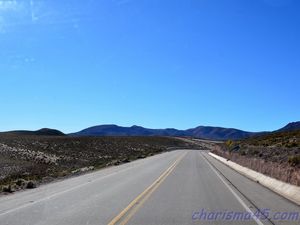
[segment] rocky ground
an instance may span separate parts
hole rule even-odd
[[[40,183],[47,182],[60,178],[81,174],[96,169],[108,166],[117,165],[163,152],[181,148],[202,148],[200,143],[187,142],[183,139],[179,139],[167,137],[84,137],[77,138],[71,137],[56,137],[2,134],[0,136],[0,192],[13,192],[20,189],[29,188],[33,188]]]

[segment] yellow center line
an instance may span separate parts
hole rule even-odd
[[[175,168],[184,157],[187,153],[182,154],[184,155],[179,156],[171,166],[158,178],[146,189],[139,195],[123,210],[110,222],[109,221],[108,225],[114,225],[116,224],[124,217],[123,221],[119,225],[124,225],[128,223],[128,222],[132,217],[140,208],[144,203],[160,185]],[[132,210],[125,218],[124,216],[131,210]]]

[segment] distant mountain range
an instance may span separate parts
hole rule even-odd
[[[152,129],[141,127],[142,126],[123,127],[115,125],[101,125],[97,126],[94,126],[75,133],[67,134],[70,136],[76,137],[93,136],[167,136],[188,137],[192,137],[204,139],[217,140],[226,140],[230,139],[234,140],[247,138],[260,135],[266,134],[271,132],[249,132],[232,128],[227,128],[207,126],[200,126],[195,128],[184,130],[180,130],[171,128],[163,129]],[[44,128],[36,131],[16,131],[4,132],[5,134],[28,135],[58,136],[65,136],[65,134],[60,131],[53,129]],[[290,123],[284,127],[273,132],[280,132],[300,130],[300,122],[296,122]]]
[[[199,138],[218,140],[235,139],[239,139],[254,136],[260,133],[253,133],[231,128],[212,127],[206,126],[200,126],[192,129],[184,130],[179,130],[171,128],[163,129],[150,129],[138,126],[127,127],[123,127],[115,125],[99,125],[101,126],[96,126],[88,128],[76,133],[70,134],[72,136],[183,136]]]
[[[70,134],[72,136],[187,136],[185,131],[183,131],[171,128],[165,129],[152,129],[141,127],[142,126],[123,127],[115,125],[99,125],[101,126],[96,126],[88,128],[76,133]]]
[[[192,137],[205,139],[218,140],[224,140],[233,139],[233,140],[246,138],[264,134],[268,133],[270,132],[249,132],[232,128],[228,128],[205,126],[200,126],[195,128],[184,130],[179,130],[171,128],[165,129],[150,129],[139,126],[125,127],[114,125],[99,125],[101,126],[96,126],[85,129],[76,133],[68,134],[71,136],[134,136],[181,136]],[[300,121],[298,122],[290,123],[284,127],[278,130],[278,132],[285,131],[289,131],[300,130]]]

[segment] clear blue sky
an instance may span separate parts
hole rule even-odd
[[[291,121],[300,121],[300,2],[296,0],[105,0],[84,1],[70,0],[0,0],[0,130],[25,129],[37,129],[43,127],[57,128],[65,132],[77,131],[92,125],[112,123],[127,126],[135,124],[153,128],[173,127],[183,129],[203,125],[233,127],[251,131],[274,130]]]

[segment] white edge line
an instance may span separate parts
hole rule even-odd
[[[247,211],[252,215],[252,217],[258,225],[264,225],[254,214],[246,204],[236,193],[228,184],[224,179],[215,169],[211,164],[206,161],[208,160],[204,158],[200,152],[200,155],[204,160],[210,167],[219,178],[225,185],[235,197],[239,202],[246,210]]]

